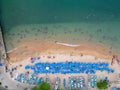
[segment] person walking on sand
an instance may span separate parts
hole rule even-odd
[[[5,71],[8,72],[8,68],[6,64],[5,67]]]

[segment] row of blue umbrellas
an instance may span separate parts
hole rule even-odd
[[[37,63],[32,66],[27,65],[26,67],[25,65],[25,69],[28,70],[33,70],[35,74],[54,74],[58,73],[65,74],[77,74],[82,73],[91,74],[95,74],[97,70],[98,71],[107,71],[109,73],[114,73],[114,70],[109,68],[109,64],[107,63],[102,62],[104,63],[86,63],[74,62],[70,62],[62,63],[64,62],[60,62],[58,63]],[[45,68],[47,67],[48,69]]]

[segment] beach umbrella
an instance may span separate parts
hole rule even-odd
[[[26,70],[31,68],[31,67],[27,65],[26,67],[25,65],[25,68]]]
[[[120,90],[120,88],[117,89]]]
[[[34,60],[31,60],[31,63],[34,63]]]
[[[112,73],[114,73],[114,70],[111,70]]]
[[[12,68],[12,73],[14,70],[14,68]]]
[[[107,63],[105,63],[105,66],[108,67],[110,65]]]
[[[40,63],[36,63],[35,66],[40,66],[42,64]]]
[[[47,66],[46,69],[47,70],[51,69]]]
[[[88,71],[84,72],[87,74],[88,74]]]
[[[1,62],[0,64],[0,67],[3,66]]]
[[[116,90],[118,89],[114,87],[113,89],[112,87],[112,90]]]
[[[36,59],[34,60],[39,60],[41,58],[38,56],[34,58]]]

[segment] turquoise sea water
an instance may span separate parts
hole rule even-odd
[[[115,51],[115,52],[119,52],[120,50],[120,46],[119,48],[120,42],[120,0],[33,0],[0,0],[0,8],[1,12],[0,15],[1,23],[7,50],[10,50],[17,47],[17,44],[21,42],[30,41],[34,40],[39,42],[41,41],[52,42],[57,41],[61,42],[77,44],[90,43],[94,43],[94,45],[109,48]]]

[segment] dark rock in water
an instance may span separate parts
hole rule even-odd
[[[102,29],[98,29],[97,32],[100,33],[102,32]]]
[[[77,32],[79,30],[75,29],[74,28],[74,32]]]
[[[35,37],[36,36],[39,34],[35,33]]]
[[[93,35],[90,34],[89,37],[92,38],[93,38]]]
[[[81,34],[84,34],[84,32],[81,32]]]
[[[65,34],[67,34],[66,30],[64,33]]]
[[[48,32],[44,30],[42,33],[47,34]]]
[[[19,36],[20,34],[21,33],[16,34]]]
[[[42,30],[38,29],[37,28],[37,32],[40,32]]]
[[[79,28],[78,30],[81,31],[83,29]]]
[[[23,37],[25,38],[26,36],[24,33]]]
[[[99,43],[102,43],[102,41],[99,41]]]
[[[20,39],[24,38],[22,37],[21,35]]]
[[[51,32],[51,35],[54,35],[54,32]]]
[[[36,30],[37,29],[33,27],[32,30]]]
[[[106,39],[106,36],[103,36],[103,39]]]
[[[66,31],[70,34],[73,32],[71,31]]]
[[[49,30],[48,29],[47,25],[46,27],[44,27],[45,30]]]
[[[110,40],[113,41],[118,41],[118,39],[115,35],[114,37],[111,37]]]
[[[25,29],[25,33],[31,33],[26,29]]]
[[[16,33],[11,34],[14,36],[15,34]]]

